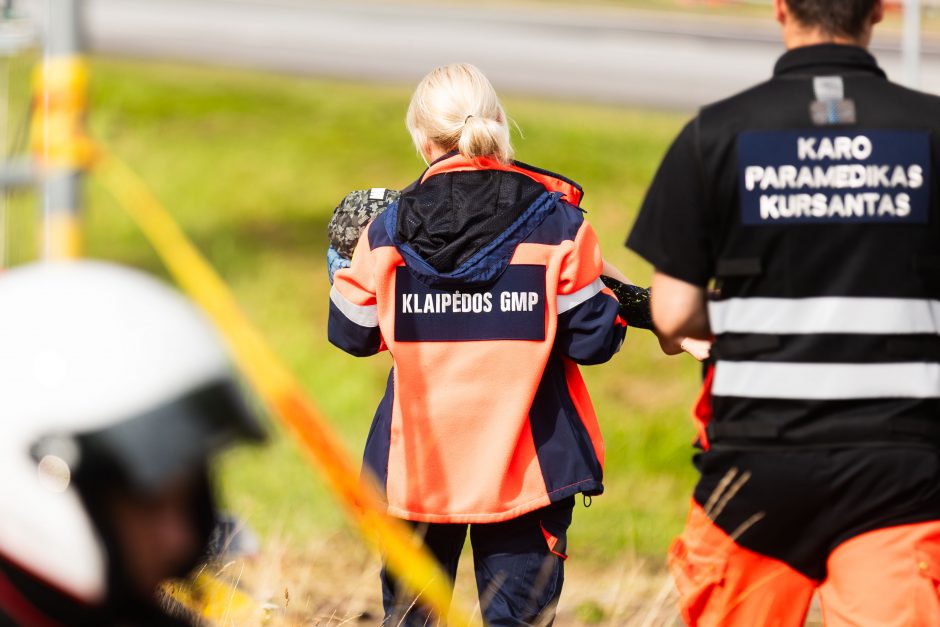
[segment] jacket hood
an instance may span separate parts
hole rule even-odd
[[[449,155],[432,165],[419,182],[406,191],[383,215],[387,231],[414,276],[431,288],[445,289],[482,287],[495,281],[507,267],[517,246],[542,222],[564,195],[580,197],[580,187],[566,179],[520,164],[505,165],[489,160],[469,161],[459,155]]]

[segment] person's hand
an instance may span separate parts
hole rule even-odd
[[[700,362],[704,361],[709,358],[712,342],[707,340],[699,340],[686,337],[679,343],[682,350],[688,353]]]
[[[331,245],[327,250],[327,268],[329,281],[332,285],[334,278],[335,272],[339,270],[350,266],[350,261],[344,257],[336,250]]]

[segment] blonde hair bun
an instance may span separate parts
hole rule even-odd
[[[437,68],[423,78],[417,87],[411,101],[406,118],[406,124],[418,151],[426,156],[431,141],[445,151],[458,150],[464,156],[473,159],[487,157],[509,164],[513,157],[507,116],[491,83],[479,69],[470,64],[453,64]]]

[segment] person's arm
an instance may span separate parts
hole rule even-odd
[[[328,338],[332,344],[355,356],[368,356],[380,352],[386,348],[379,325],[374,272],[374,257],[369,243],[368,228],[361,235],[350,266],[336,271],[330,295],[328,326]]]
[[[574,246],[565,256],[561,267],[557,292],[558,325],[555,344],[564,354],[577,363],[587,365],[604,363],[619,351],[624,339],[627,325],[619,316],[619,303],[611,290],[605,286],[600,277],[604,264],[595,232],[588,222],[582,221],[574,241]]]
[[[679,343],[686,338],[708,340],[711,336],[707,312],[706,289],[657,271],[653,278],[651,304],[654,323],[660,335],[667,341]]]
[[[710,354],[711,342],[707,340],[698,340],[688,337],[671,338],[663,334],[655,324],[649,328],[656,336],[664,353],[671,356],[686,352],[701,362],[708,358]],[[618,267],[604,259],[603,275],[629,286],[635,286]],[[614,288],[615,292],[623,305],[623,299]],[[621,315],[630,323],[629,319],[621,311]]]
[[[327,265],[328,279],[331,285],[334,283],[334,277],[336,272],[341,269],[348,268],[350,265],[350,260],[344,257],[331,245],[327,248]]]

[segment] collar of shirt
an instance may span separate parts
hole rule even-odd
[[[774,77],[786,75],[867,74],[886,78],[886,74],[878,65],[877,61],[866,49],[857,46],[837,44],[819,44],[790,49],[777,61],[774,71]]]

